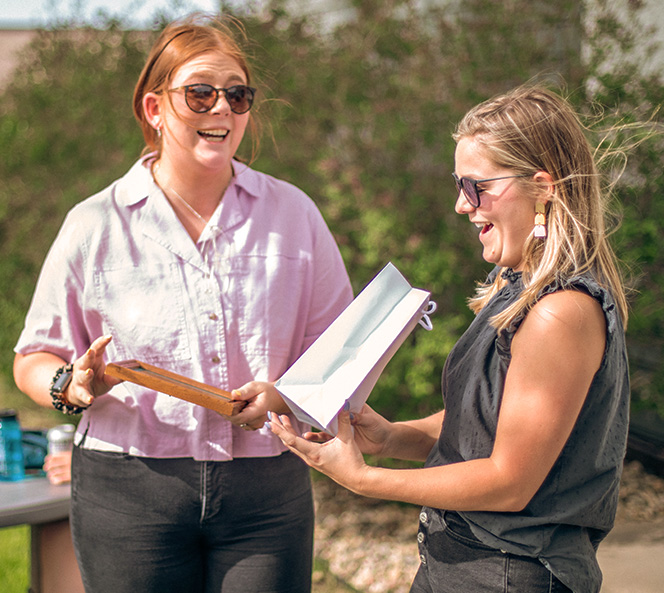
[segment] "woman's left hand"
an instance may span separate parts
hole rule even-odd
[[[341,485],[355,492],[359,492],[365,472],[371,467],[365,464],[363,456],[354,439],[354,430],[351,424],[349,411],[342,411],[338,417],[338,432],[337,436],[323,443],[313,442],[298,435],[292,426],[289,417],[284,415],[271,414],[270,427],[273,433],[277,435],[288,448],[302,459],[311,467],[325,474]]]
[[[287,413],[288,409],[280,394],[274,386],[274,383],[257,381],[252,381],[232,391],[233,399],[247,402],[241,411],[229,418],[232,423],[246,430],[251,431],[261,429],[267,420],[267,412]]]

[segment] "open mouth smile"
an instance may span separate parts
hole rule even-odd
[[[203,138],[213,141],[217,141],[219,142],[224,140],[228,135],[230,130],[200,130],[196,133]]]

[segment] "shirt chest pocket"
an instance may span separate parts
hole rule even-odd
[[[136,359],[151,363],[160,363],[190,359],[191,355],[187,332],[182,280],[178,266],[173,265],[152,265],[148,267],[131,267],[97,271],[94,278],[95,292],[99,312],[113,337],[113,344],[119,359]]]
[[[240,322],[240,337],[253,351],[283,354],[291,351],[293,334],[298,324],[305,323],[310,311],[303,309],[303,292],[305,292],[306,264],[305,260],[277,255],[244,257],[239,263],[241,269],[236,297],[242,314]]]

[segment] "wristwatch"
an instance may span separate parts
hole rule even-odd
[[[58,376],[57,372],[54,378],[53,383],[51,389],[52,393],[54,393],[62,397],[64,393],[69,385],[71,381],[73,373],[72,369],[67,370],[66,366]]]
[[[50,394],[52,398],[52,403],[55,409],[59,410],[68,415],[80,414],[85,408],[73,405],[69,402],[64,394],[71,381],[73,373],[73,364],[70,363],[59,368],[54,375],[50,388]]]

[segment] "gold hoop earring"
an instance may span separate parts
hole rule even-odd
[[[534,234],[533,232],[534,237],[543,239],[547,237],[547,236],[545,206],[542,202],[536,202],[535,207]]]

